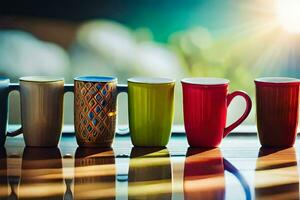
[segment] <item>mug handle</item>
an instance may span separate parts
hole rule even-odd
[[[14,137],[23,133],[23,129],[22,127],[12,132],[7,132],[7,136],[12,137]],[[64,84],[64,93],[69,92],[73,92],[74,90],[74,85],[72,84]],[[20,91],[19,90],[19,84],[10,84],[9,88],[9,92],[16,90]]]
[[[118,84],[117,87],[117,95],[120,95],[118,94],[125,92],[123,93],[128,93],[128,86],[124,84]],[[118,128],[118,133],[122,135],[128,134],[129,133],[129,129],[128,128],[122,129]]]
[[[19,135],[23,133],[23,130],[21,126],[20,128],[16,130],[11,132],[7,131],[6,136],[11,137],[13,137]],[[19,93],[20,89],[20,85],[17,83],[10,83],[8,90],[8,94],[9,93],[13,91],[18,91]]]
[[[246,180],[245,179],[236,167],[234,166],[228,161],[224,158],[223,157],[223,161],[224,169],[226,170],[232,174],[237,178],[240,183],[241,184],[246,196],[246,200],[250,200],[251,198],[251,191],[249,186]]]
[[[251,99],[247,93],[243,91],[236,91],[227,95],[227,107],[229,106],[231,102],[236,96],[240,96],[244,98],[246,102],[246,108],[244,112],[240,118],[235,122],[230,125],[224,129],[224,131],[223,138],[227,136],[231,131],[242,123],[248,116],[250,112],[252,107],[252,103]]]

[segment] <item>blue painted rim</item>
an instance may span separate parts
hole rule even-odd
[[[79,77],[74,78],[75,81],[92,82],[110,82],[117,81],[117,77],[103,76],[81,76]]]

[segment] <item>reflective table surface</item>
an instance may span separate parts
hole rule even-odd
[[[297,161],[298,140],[295,147],[283,149],[271,149],[261,148],[256,135],[239,135],[235,133],[225,139],[220,148],[210,149],[200,149],[188,148],[187,142],[183,134],[173,135],[168,146],[164,148],[144,148],[132,147],[129,136],[117,136],[112,148],[98,148],[91,149],[78,147],[74,136],[63,136],[58,148],[24,148],[23,137],[8,138],[5,148],[1,148],[0,167],[0,199],[203,199],[207,200],[214,199],[299,199],[299,177]]]

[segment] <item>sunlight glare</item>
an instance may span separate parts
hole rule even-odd
[[[300,0],[277,0],[276,8],[277,10],[277,17],[280,23],[285,30],[290,33],[294,34],[299,33],[300,35]]]

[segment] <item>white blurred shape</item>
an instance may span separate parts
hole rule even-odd
[[[179,64],[179,61],[175,54],[165,47],[156,43],[146,42],[139,44],[137,53],[135,61],[135,65],[140,66],[140,70],[142,70],[145,75],[159,76],[176,77],[180,76],[181,72],[181,68]]]
[[[69,66],[69,59],[67,54],[62,48],[57,45],[51,43],[40,41],[30,34],[22,31],[9,30],[5,31],[0,31],[0,73],[14,76],[18,77],[22,76],[37,75],[44,75],[63,76]]]
[[[106,21],[102,21],[94,21],[86,23],[80,28],[78,34],[78,38],[79,44],[87,48],[95,51],[102,58],[108,60],[112,63],[116,64],[115,67],[121,67],[122,65],[130,63],[134,56],[136,49],[135,40],[131,33],[129,29],[122,25],[112,22]]]
[[[104,20],[98,20],[85,23],[78,31],[77,43],[72,50],[71,57],[75,67],[75,75],[95,73],[96,74],[109,75],[117,75],[123,79],[133,76],[139,75],[146,76],[166,76],[176,78],[182,71],[179,61],[175,54],[164,45],[151,41],[145,41],[146,36],[141,42],[138,42],[141,36],[135,39],[135,33],[126,27],[118,23]],[[143,32],[147,32],[147,36],[151,35],[150,30],[147,31]],[[78,60],[85,60],[84,64]]]

